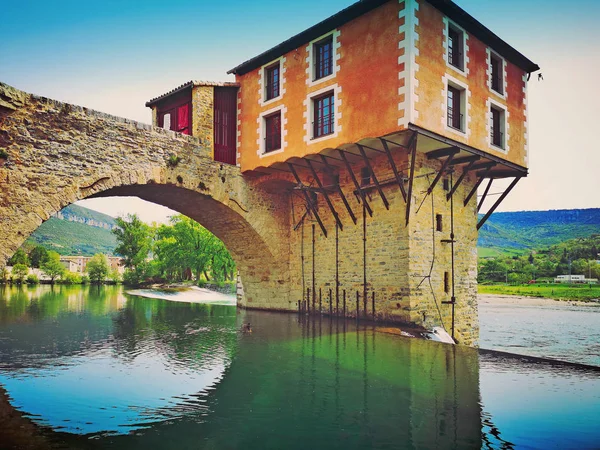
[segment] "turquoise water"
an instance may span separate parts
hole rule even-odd
[[[185,303],[126,295],[120,287],[41,287],[35,288],[6,288],[0,291],[0,384],[6,390],[12,408],[37,425],[36,431],[49,447],[70,448],[159,449],[376,448],[597,448],[600,441],[597,419],[600,415],[600,369],[510,356],[387,334],[350,322],[308,319],[289,314],[243,311],[222,302]],[[3,424],[0,404],[0,447],[14,445],[13,422]],[[241,324],[250,321],[253,333],[241,333]]]

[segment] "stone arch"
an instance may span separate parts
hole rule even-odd
[[[238,167],[218,163],[211,159],[210,150],[197,138],[182,135],[83,108],[29,95],[0,84],[0,96],[4,101],[0,106],[0,146],[7,149],[8,159],[0,164],[0,247],[0,267],[41,223],[66,206],[84,198],[116,195],[135,196],[167,206],[196,220],[220,238],[232,253],[239,267],[245,294],[237,299],[242,306],[271,309],[290,309],[288,287],[289,207],[284,196],[262,190],[257,181],[242,176]]]

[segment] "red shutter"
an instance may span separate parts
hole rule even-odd
[[[177,131],[178,131],[184,134],[190,134],[189,129],[189,103],[186,103],[178,108],[177,113],[178,117],[177,118]]]

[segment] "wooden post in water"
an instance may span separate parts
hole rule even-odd
[[[376,317],[375,302],[375,291],[373,291],[372,294],[372,315],[374,321]]]
[[[344,288],[343,293],[343,316],[345,319],[346,315],[346,291]]]
[[[310,305],[310,295],[311,289],[309,288],[307,288],[307,296],[306,298],[304,311],[307,312]]]
[[[356,294],[356,319],[358,323],[360,313],[359,306],[359,292],[357,289]]]
[[[363,297],[364,316],[365,319],[367,319],[367,297],[368,295],[366,289],[365,289]]]
[[[322,302],[321,287],[319,290],[319,314],[322,314]]]
[[[329,292],[329,314],[331,317],[332,313],[332,290],[330,287]]]

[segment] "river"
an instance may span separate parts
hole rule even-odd
[[[159,299],[126,294],[120,287],[39,287],[31,288],[0,288],[0,423],[0,448],[159,449],[314,449],[519,448],[597,448],[600,436],[596,421],[600,414],[600,369],[444,344],[380,332],[371,326],[348,321],[300,317],[296,315],[237,310],[232,301],[204,296],[198,303],[176,301],[177,294],[161,294]],[[242,324],[251,322],[252,333],[241,332]]]

